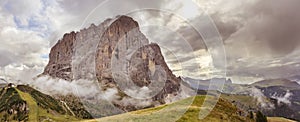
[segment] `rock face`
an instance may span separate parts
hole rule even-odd
[[[126,16],[118,16],[115,20],[109,19],[97,26],[92,24],[89,28],[81,30],[80,32],[73,32],[64,35],[64,37],[52,48],[49,56],[50,60],[42,75],[48,75],[55,78],[59,78],[71,81],[75,79],[85,79],[94,78],[105,87],[115,87],[130,86],[130,81],[132,81],[136,87],[162,87],[162,89],[151,98],[155,101],[159,101],[160,103],[164,103],[164,98],[169,94],[175,95],[179,91],[181,79],[176,77],[168,67],[161,52],[160,48],[157,44],[149,43],[148,39],[140,32],[138,23],[131,18]],[[164,86],[159,86],[162,81]],[[120,92],[125,89],[120,88]],[[91,49],[93,51],[85,51]]]
[[[74,51],[73,49],[74,42],[76,38],[76,33],[74,32],[70,32],[72,33],[66,34],[64,35],[63,39],[58,41],[58,42],[55,46],[51,48],[51,53],[49,54],[49,58],[50,58],[49,62],[45,69],[43,74],[46,74],[51,76],[54,77],[63,78],[61,79],[69,80],[72,78],[71,69],[72,56]]]

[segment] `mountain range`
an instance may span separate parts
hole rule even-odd
[[[296,81],[292,81],[287,79],[272,79],[259,81],[251,84],[236,84],[232,83],[230,79],[226,80],[223,88],[221,92],[223,97],[228,100],[232,102],[241,109],[248,111],[255,111],[259,110],[268,116],[277,117],[275,116],[283,117],[295,120],[300,121],[300,106],[299,102],[300,102],[299,96],[296,95],[300,93],[300,85]],[[191,85],[190,87],[196,89],[197,87],[199,91],[211,90],[217,90],[215,89],[208,89],[210,84],[210,80],[203,80],[188,78],[183,78],[185,82]],[[219,79],[220,81],[226,79]]]

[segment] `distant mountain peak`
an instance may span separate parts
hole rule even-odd
[[[280,86],[291,87],[300,88],[300,85],[296,82],[291,80],[280,78],[278,79],[269,79],[256,82],[252,84],[252,85],[260,87],[264,87],[275,86]]]

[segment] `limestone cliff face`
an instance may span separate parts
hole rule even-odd
[[[88,28],[75,33],[75,31],[65,35],[51,50],[50,55],[50,60],[44,71],[43,75],[48,75],[52,77],[59,78],[71,81],[75,79],[82,79],[95,78],[105,87],[120,87],[120,83],[125,84],[131,81],[137,86],[140,87],[148,86],[157,82],[165,82],[162,90],[151,99],[164,103],[164,98],[169,94],[176,94],[179,90],[181,79],[176,77],[168,67],[161,52],[159,45],[153,43],[149,43],[148,39],[145,36],[139,29],[138,23],[131,18],[126,16],[120,16],[113,21],[110,19],[97,26],[92,25]],[[86,52],[86,50],[91,48],[95,51]],[[79,54],[84,56],[74,58],[74,55],[79,55]],[[72,67],[76,61],[76,68]]]
[[[73,51],[73,45],[76,37],[76,33],[74,32],[70,32],[72,33],[66,34],[64,35],[63,39],[58,41],[58,42],[55,46],[51,48],[51,53],[49,54],[49,58],[50,58],[49,62],[45,69],[43,74],[46,75],[46,74],[51,76],[54,77],[63,78],[61,79],[70,80],[72,77],[71,70],[71,66]]]

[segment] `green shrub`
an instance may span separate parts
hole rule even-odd
[[[249,118],[252,119],[254,118],[253,112],[251,110],[249,113]]]
[[[267,117],[265,115],[264,116],[262,112],[258,111],[256,114],[256,122],[267,122]]]

